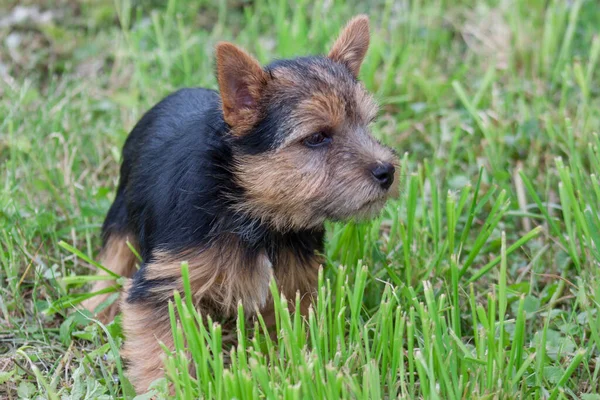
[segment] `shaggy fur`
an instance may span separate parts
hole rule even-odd
[[[144,391],[152,381],[162,375],[159,340],[172,347],[167,309],[174,290],[183,291],[180,264],[188,261],[193,301],[198,310],[223,323],[234,319],[240,301],[250,319],[259,310],[269,322],[274,307],[269,296],[269,283],[273,276],[282,293],[292,301],[298,292],[302,298],[300,312],[306,314],[316,291],[318,270],[322,262],[324,221],[372,217],[380,211],[387,198],[396,191],[395,168],[397,161],[394,152],[370,137],[368,125],[376,115],[376,104],[357,78],[369,41],[367,17],[360,16],[349,23],[327,57],[318,56],[276,61],[263,68],[254,58],[232,44],[222,43],[216,47],[217,76],[220,92],[200,88],[180,90],[164,99],[144,115],[130,134],[124,146],[119,188],[103,228],[105,238],[104,263],[113,270],[130,277],[134,260],[123,246],[123,237],[131,237],[139,248],[143,263],[126,288],[122,303],[123,323],[126,340],[123,353],[129,363],[129,375],[137,390]]]

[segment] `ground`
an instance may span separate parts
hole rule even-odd
[[[237,350],[222,352],[219,326],[194,323],[200,318],[185,302],[173,305],[186,318],[176,329],[179,349],[188,344],[193,356],[189,362],[180,351],[167,359],[168,378],[179,398],[439,398],[566,398],[599,399],[600,345],[600,148],[600,96],[598,59],[600,55],[600,10],[596,1],[492,0],[316,1],[141,1],[7,0],[0,5],[0,398],[133,398],[118,351],[122,341],[119,319],[105,326],[74,310],[85,295],[100,244],[99,229],[115,191],[122,143],[142,112],[168,93],[183,86],[216,87],[212,50],[218,40],[232,40],[266,62],[274,58],[326,52],[343,23],[359,12],[371,16],[373,40],[360,76],[380,102],[381,110],[372,132],[402,155],[400,198],[389,203],[379,219],[369,223],[330,224],[319,302],[307,322],[291,314],[278,302],[278,337],[273,341],[257,326],[239,326]],[[151,395],[164,396],[167,382],[158,380]],[[187,375],[187,363],[194,363],[199,377]]]

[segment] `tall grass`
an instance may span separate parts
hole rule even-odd
[[[33,27],[49,48],[19,57],[0,39],[0,63],[10,59],[6,75],[0,65],[0,280],[0,398],[133,398],[119,350],[123,339],[119,318],[105,326],[73,307],[92,294],[85,292],[99,244],[99,227],[113,196],[123,140],[141,114],[167,93],[184,86],[216,87],[212,55],[215,42],[228,39],[249,50],[265,63],[274,58],[326,52],[342,25],[352,16],[363,11],[371,16],[372,40],[360,77],[383,106],[372,133],[401,154],[401,197],[388,203],[380,218],[368,223],[328,224],[326,261],[319,278],[319,294],[307,320],[291,312],[273,284],[277,324],[275,336],[268,335],[262,319],[246,319],[240,307],[235,348],[228,348],[220,326],[194,310],[186,293],[176,294],[170,306],[176,351],[166,351],[166,378],[141,398],[168,396],[171,387],[178,398],[475,398],[598,399],[600,320],[600,152],[599,40],[600,12],[595,1],[489,0],[418,0],[369,2],[260,0],[248,3],[171,0],[157,6],[128,0],[101,0],[95,4],[81,3],[79,11],[54,24]],[[86,72],[95,62],[102,66],[93,73]],[[11,27],[0,38],[21,30]]]

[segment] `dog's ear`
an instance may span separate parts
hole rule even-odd
[[[260,115],[259,102],[267,82],[267,75],[255,59],[244,51],[231,43],[221,42],[216,46],[216,54],[217,76],[222,104],[224,119],[227,124],[231,126],[233,134],[241,134],[246,131],[256,123]]]
[[[369,18],[365,15],[359,15],[350,20],[334,44],[328,56],[331,60],[345,65],[355,77],[357,77],[362,63],[368,48],[370,39],[369,26]]]

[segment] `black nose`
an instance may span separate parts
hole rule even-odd
[[[383,189],[387,190],[392,184],[394,180],[395,167],[390,163],[379,163],[372,167],[371,171],[372,175],[376,181],[380,184]]]

